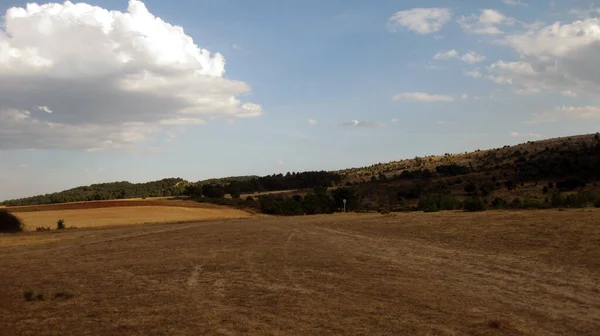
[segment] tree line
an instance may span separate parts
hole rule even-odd
[[[144,183],[116,182],[95,184],[88,186],[82,186],[60,192],[24,198],[5,201],[1,204],[9,206],[36,205],[101,200],[108,200],[134,198],[173,196],[181,195],[184,191],[186,181],[180,178],[168,178],[160,180]]]

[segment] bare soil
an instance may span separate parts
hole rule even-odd
[[[600,326],[600,210],[546,210],[516,212],[498,211],[472,214],[459,212],[394,214],[390,215],[342,215],[284,218],[258,218],[177,224],[0,235],[0,335],[429,335],[597,335]],[[25,301],[25,291],[44,294],[44,300]]]

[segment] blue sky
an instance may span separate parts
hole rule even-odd
[[[551,137],[596,132],[600,127],[600,75],[597,54],[600,43],[599,2],[589,1],[502,1],[332,1],[150,1],[87,1],[88,6],[61,4],[16,10],[9,7],[27,7],[24,1],[1,0],[0,12],[5,13],[0,39],[0,199],[28,196],[92,183],[121,180],[139,182],[168,177],[181,177],[194,181],[212,177],[345,168],[425,155],[481,149]],[[195,52],[206,48],[211,54]]]

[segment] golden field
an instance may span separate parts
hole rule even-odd
[[[598,335],[600,323],[600,209],[570,210],[460,212],[377,214],[348,214],[290,217],[258,217],[165,225],[157,224],[0,235],[0,262],[4,270],[0,279],[0,335],[439,335],[518,336]],[[30,291],[43,298],[27,301],[24,294]]]
[[[209,220],[235,218],[245,218],[251,215],[247,212],[230,208],[216,209],[196,208],[153,206],[146,206],[142,207],[128,207],[93,209],[75,210],[63,210],[47,211],[25,212],[16,214],[21,218],[25,225],[25,230],[34,230],[39,227],[48,227],[55,228],[58,219],[64,219],[67,227],[73,226],[77,228],[99,227],[121,225],[127,225],[161,223],[184,222]]]
[[[56,223],[59,219],[63,219],[67,227],[83,228],[126,225],[198,221],[237,218],[245,218],[253,215],[248,212],[227,207],[190,201],[154,200],[129,200],[84,202],[31,206],[9,207],[8,209],[24,221],[26,231],[33,231],[40,227],[56,228]]]

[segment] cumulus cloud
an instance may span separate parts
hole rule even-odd
[[[563,95],[569,97],[574,98],[578,97],[577,93],[574,92],[570,90],[565,90],[560,93]]]
[[[502,40],[503,44],[512,48],[520,55],[520,60],[516,62],[509,62],[501,61],[490,67],[490,79],[502,84],[513,85],[525,90],[550,91],[566,94],[565,92],[587,92],[595,95],[600,93],[600,60],[597,56],[600,52],[600,18],[589,18],[566,24],[558,22],[534,31],[508,36]]]
[[[452,14],[451,10],[447,8],[416,8],[404,11],[400,11],[394,14],[388,21],[388,27],[394,31],[399,27],[403,27],[422,35],[433,33],[438,31],[451,20]]]
[[[600,120],[600,107],[594,106],[560,106],[550,111],[539,113],[534,113],[531,120],[524,122],[528,124],[551,123],[566,120]]]
[[[483,75],[480,71],[479,69],[473,69],[475,70],[464,71],[464,75],[468,77],[475,78],[481,78]]]
[[[404,93],[401,93],[394,96],[393,99],[395,101],[403,101],[424,102],[451,102],[455,101],[455,98],[451,96],[443,95],[430,94],[421,92],[408,92]]]
[[[374,121],[364,121],[353,120],[344,123],[340,126],[347,128],[364,128],[379,127],[386,126],[386,123]]]
[[[499,35],[505,33],[497,26],[504,25],[510,25],[514,24],[515,20],[506,16],[497,10],[489,9],[481,10],[480,15],[473,14],[467,17],[463,16],[458,19],[458,23],[464,31],[476,34]]]
[[[514,6],[518,5],[520,6],[527,7],[528,5],[528,4],[519,0],[503,0],[504,3],[508,5]]]
[[[453,49],[445,52],[438,52],[433,58],[436,60],[441,60],[456,59],[460,60],[465,63],[472,64],[478,63],[487,60],[485,56],[472,52],[465,53],[461,55],[458,51]]]
[[[513,131],[509,133],[510,136],[515,137],[519,137],[536,138],[540,138],[542,137],[541,134],[528,132],[526,133],[524,133]]]
[[[262,106],[240,100],[241,95],[251,91],[247,83],[225,78],[225,60],[223,56],[198,47],[182,28],[168,23],[150,13],[142,1],[130,0],[127,12],[111,11],[84,3],[44,4],[29,4],[24,8],[13,7],[7,10],[0,34],[0,149],[41,148],[66,148],[91,150],[110,149],[131,149],[143,142],[151,141],[153,134],[163,132],[173,125],[203,125],[207,119],[222,118],[250,118],[262,115]]]
[[[308,119],[307,122],[309,125],[313,125],[317,124],[317,121],[313,119]]]
[[[44,112],[49,113],[53,113],[53,112],[49,107],[45,106],[38,106],[38,109]]]

